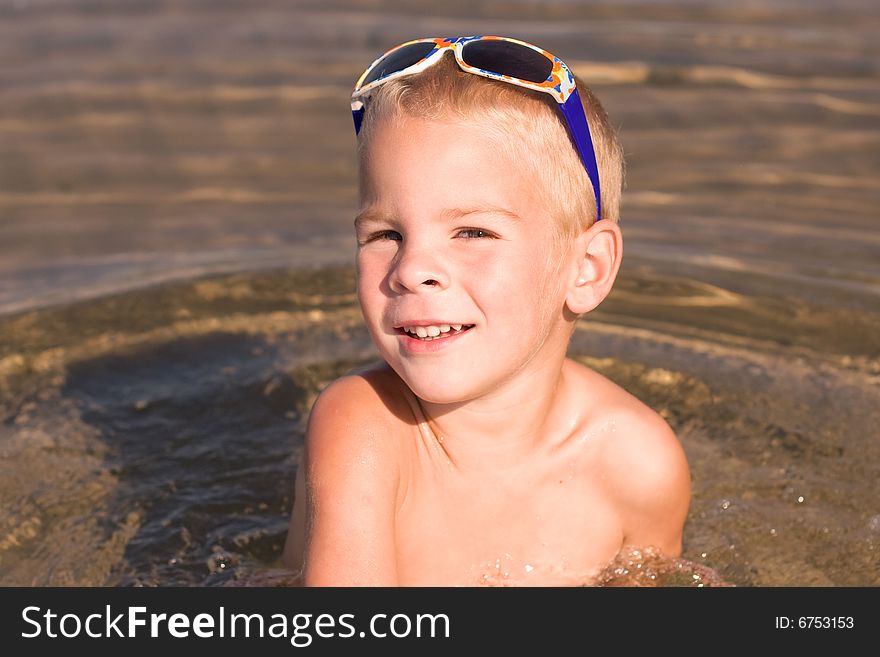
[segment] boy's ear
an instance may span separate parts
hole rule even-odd
[[[566,305],[571,312],[577,315],[590,311],[599,305],[609,293],[616,278],[621,263],[623,248],[622,233],[617,223],[609,220],[601,220],[596,222],[578,237],[574,246],[575,276],[569,288],[566,298]]]

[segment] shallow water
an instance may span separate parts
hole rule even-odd
[[[381,49],[417,35],[493,32],[521,36],[559,53],[595,88],[620,132],[629,165],[623,212],[625,259],[614,293],[577,330],[570,354],[618,382],[663,414],[681,438],[691,465],[694,495],[685,533],[683,561],[660,561],[649,552],[622,555],[608,570],[607,582],[676,585],[727,582],[739,585],[880,585],[880,238],[876,233],[880,195],[880,10],[874,1],[770,0],[761,3],[556,1],[511,3],[232,0],[188,2],[24,0],[0,6],[0,404],[0,584],[175,584],[290,583],[277,564],[292,499],[292,482],[307,410],[322,384],[375,354],[356,310],[350,266],[356,183],[347,92],[363,66]]]
[[[292,500],[292,483],[308,410],[319,389],[334,377],[375,356],[352,293],[353,273],[345,269],[234,275],[177,284],[2,319],[3,353],[0,363],[2,476],[0,480],[0,583],[158,585],[282,581],[291,576],[276,572]],[[664,308],[701,295],[706,308],[708,289],[674,281],[626,279],[614,296],[576,331],[570,355],[614,379],[661,413],[679,434],[691,464],[694,495],[685,531],[684,570],[651,570],[668,576],[660,583],[681,584],[680,573],[713,576],[737,585],[876,585],[880,516],[877,487],[880,453],[875,429],[880,423],[880,371],[875,360],[868,372],[853,358],[755,338],[698,330],[690,323],[649,328],[632,326],[641,316],[642,296],[650,291],[652,303]]]

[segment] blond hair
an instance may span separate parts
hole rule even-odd
[[[494,139],[509,158],[527,171],[531,169],[542,188],[547,190],[548,209],[563,237],[570,237],[589,227],[596,220],[596,205],[592,185],[568,133],[557,102],[549,95],[464,72],[451,56],[444,56],[442,61],[419,73],[392,80],[374,90],[366,103],[366,111],[358,141],[362,191],[364,183],[365,160],[368,156],[373,127],[383,120],[393,120],[403,115],[425,119],[479,124]],[[576,78],[578,88],[588,122],[598,167],[602,202],[602,218],[617,222],[624,175],[623,153],[606,113],[589,88]]]

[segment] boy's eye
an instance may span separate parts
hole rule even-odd
[[[487,230],[476,228],[465,228],[458,231],[458,236],[468,239],[491,238],[495,237],[495,235]]]
[[[366,242],[383,241],[387,240],[394,241],[402,241],[403,237],[398,231],[390,230],[383,230],[372,233],[367,237]]]

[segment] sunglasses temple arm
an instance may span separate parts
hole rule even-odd
[[[601,209],[601,195],[598,171],[594,148],[586,118],[577,89],[575,89],[566,101],[560,108],[568,126],[570,135],[578,151],[581,160],[587,172],[592,185],[595,197],[597,212],[597,221],[602,218]]]
[[[352,113],[356,135],[360,133],[361,126],[365,112],[365,107],[361,102],[360,107],[356,108],[352,108]]]

